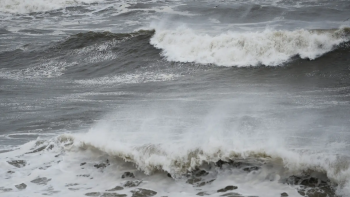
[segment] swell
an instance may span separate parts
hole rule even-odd
[[[148,44],[150,38],[155,31],[147,31],[141,30],[136,32],[119,34],[108,32],[89,32],[72,35],[67,38],[57,42],[50,43],[44,46],[31,49],[24,46],[19,49],[1,52],[0,56],[3,60],[1,76],[5,78],[20,80],[23,79],[59,77],[63,75],[69,77],[73,77],[77,79],[105,76],[112,73],[116,73],[132,71],[136,65],[136,61],[145,62],[145,56],[148,59],[159,59],[158,51]],[[12,62],[16,62],[15,66]]]
[[[187,40],[188,32],[167,31],[176,37],[181,33],[185,40],[172,40],[162,48],[155,44],[155,40],[159,35],[164,33],[164,30],[157,28],[150,30],[144,30],[128,33],[92,32],[80,33],[69,37],[63,41],[55,44],[51,49],[55,52],[60,52],[65,51],[69,56],[74,54],[74,61],[78,62],[84,59],[94,59],[88,64],[84,64],[69,68],[67,72],[72,75],[91,76],[103,77],[111,73],[121,73],[133,71],[139,67],[140,61],[145,67],[162,59],[172,62],[188,63],[189,68],[193,63],[202,64],[209,64],[214,67],[219,66],[233,66],[242,67],[259,66],[263,65],[268,66],[285,66],[300,67],[299,64],[305,64],[305,67],[314,67],[311,65],[318,65],[321,70],[327,70],[330,65],[324,65],[327,60],[338,56],[342,56],[350,51],[350,28],[321,30],[279,31],[262,32],[254,33],[258,38],[246,36],[242,33],[237,41],[230,37],[209,44],[213,47],[208,51],[201,45],[212,38],[206,35],[203,41],[201,35],[198,43],[191,40]],[[227,39],[231,42],[239,43],[250,42],[249,39],[254,40],[250,44],[252,48],[247,47],[239,48],[235,45],[230,45],[226,43]],[[347,62],[340,62],[337,67],[343,67]],[[97,62],[104,66],[95,67]],[[164,39],[159,39],[159,42],[166,43]],[[338,57],[335,61],[342,61]],[[233,53],[227,53],[232,49]],[[168,67],[166,63],[163,68]],[[196,34],[193,40],[199,35]],[[239,54],[234,54],[236,50]],[[310,37],[315,39],[308,40]],[[303,70],[307,68],[298,68]],[[259,46],[254,42],[258,42]]]
[[[157,47],[155,40],[160,34],[165,34],[163,29],[159,29],[155,28],[150,30],[139,30],[134,32],[126,33],[99,32],[93,32],[93,31],[75,34],[70,36],[62,41],[55,43],[52,48],[63,49],[80,49],[92,45],[100,44],[104,42],[111,41],[126,41],[133,38],[133,42],[138,42],[144,39],[150,39],[150,44],[151,44]],[[304,45],[301,41],[305,41],[303,36],[324,35],[329,39],[334,39],[337,44],[332,47],[329,51],[335,51],[339,49],[349,48],[350,28],[344,28],[338,29],[318,29],[308,30],[286,31],[273,31],[267,30],[272,36],[281,39],[281,40],[276,40],[274,44],[279,45],[284,43],[277,43],[284,40],[291,41],[296,40],[296,43],[290,42],[292,44],[297,44],[295,46]],[[186,28],[186,32],[179,32],[179,34],[186,36],[186,33],[195,33],[191,30]],[[323,40],[314,40],[321,48],[324,47],[321,41]],[[172,35],[176,36],[177,32],[169,30],[168,32]],[[257,36],[261,35],[264,36],[265,32],[256,32]],[[161,41],[164,41],[166,35],[163,35]],[[229,40],[235,40],[235,37],[229,37]],[[186,44],[191,48],[191,41]],[[267,37],[257,37],[260,38],[270,39],[272,38]],[[245,42],[242,40],[237,40],[237,42]],[[246,32],[242,34],[249,34],[249,32]],[[211,38],[208,34],[207,38]],[[326,42],[330,40],[325,40]],[[161,53],[164,55],[164,52]]]
[[[188,67],[191,67],[192,63],[217,65],[222,66],[230,66],[247,67],[261,65],[271,66],[282,65],[290,65],[294,67],[302,63],[309,65],[309,60],[313,60],[311,64],[323,65],[327,58],[342,56],[350,51],[350,44],[348,40],[350,28],[345,28],[337,30],[301,30],[297,32],[277,31],[271,32],[254,33],[259,38],[251,38],[253,44],[259,41],[261,45],[254,45],[251,52],[249,47],[238,48],[235,44],[231,45],[226,42],[243,44],[249,41],[244,33],[236,40],[228,34],[224,36],[214,37],[198,35],[189,30],[183,31],[171,31],[159,29],[151,30],[144,30],[128,33],[94,32],[88,32],[72,35],[62,41],[51,43],[42,47],[17,49],[12,51],[1,52],[0,56],[3,60],[1,76],[16,79],[56,77],[65,76],[80,79],[99,77],[104,77],[112,74],[133,72],[141,65],[145,67],[161,60],[163,55],[165,60],[179,62],[189,62]],[[313,47],[306,46],[298,49],[295,42],[308,38],[302,35],[328,38],[324,40],[314,40]],[[274,36],[278,38],[275,43],[268,40]],[[334,43],[327,44],[328,39],[333,39]],[[185,40],[178,39],[180,34]],[[206,48],[209,42],[211,49]],[[267,34],[272,37],[263,37]],[[16,65],[12,66],[15,59]],[[345,61],[340,65],[346,65]],[[165,63],[164,68],[169,66]],[[201,42],[192,41],[196,39]],[[300,41],[300,46],[304,46]]]
[[[69,37],[62,42],[58,43],[55,47],[55,48],[62,49],[77,49],[107,41],[121,41],[133,38],[139,36],[143,35],[147,35],[150,36],[154,34],[154,30],[139,30],[139,31],[128,33],[122,33],[100,32],[92,32],[92,31],[84,33],[79,33],[75,35],[73,35]]]

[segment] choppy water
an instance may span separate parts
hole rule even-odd
[[[0,0],[0,196],[232,196],[298,196],[321,197],[350,196],[350,1],[165,1],[67,0]]]

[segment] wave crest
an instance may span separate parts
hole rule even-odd
[[[214,181],[218,183],[225,180],[234,181],[242,186],[242,193],[246,184],[252,184],[254,179],[254,184],[263,184],[267,183],[269,188],[274,185],[285,190],[288,186],[290,192],[297,196],[297,192],[303,196],[318,196],[317,194],[324,196],[345,196],[349,193],[350,165],[349,158],[338,156],[313,153],[299,153],[294,151],[278,150],[274,152],[270,150],[260,149],[244,151],[236,151],[223,148],[210,146],[210,152],[205,146],[192,149],[181,148],[181,145],[171,152],[168,145],[156,144],[147,144],[136,146],[130,146],[125,143],[114,141],[113,145],[106,140],[102,141],[89,139],[85,134],[64,134],[48,140],[36,140],[23,145],[16,150],[0,155],[12,165],[19,163],[30,163],[29,167],[24,167],[23,170],[33,170],[39,168],[39,172],[44,172],[46,177],[50,171],[50,179],[58,166],[62,173],[70,173],[75,174],[70,178],[96,176],[112,174],[114,183],[116,170],[120,176],[126,168],[118,166],[127,166],[132,171],[137,173],[137,169],[145,172],[137,175],[139,178],[156,176],[162,174],[180,181],[187,179],[186,183],[191,184],[195,188],[201,187]],[[77,172],[72,172],[70,168],[76,168]],[[91,174],[80,174],[87,171]],[[231,180],[234,174],[236,180]],[[172,150],[176,144],[172,144]],[[11,167],[7,163],[5,167]],[[52,164],[56,168],[50,168]],[[258,187],[254,191],[260,191]]]
[[[268,166],[281,175],[290,176],[303,176],[308,175],[314,172],[325,174],[327,178],[342,187],[347,187],[350,179],[350,159],[339,155],[326,155],[323,153],[298,152],[281,148],[281,150],[268,150],[261,149],[241,151],[229,150],[222,147],[211,147],[207,149],[199,147],[194,149],[182,149],[179,147],[175,150],[169,151],[164,145],[148,144],[137,146],[128,146],[119,143],[111,144],[106,142],[101,143],[97,140],[84,139],[87,136],[67,135],[62,135],[56,139],[66,147],[69,143],[69,150],[92,150],[99,151],[110,156],[121,158],[125,161],[134,163],[137,168],[147,174],[151,174],[158,171],[163,171],[168,172],[175,176],[182,176],[187,173],[193,171],[206,164],[213,163],[219,166],[218,162],[227,163],[238,162],[260,167],[264,166]]]
[[[262,64],[268,66],[275,66],[280,65],[295,56],[299,56],[303,59],[314,59],[327,52],[331,51],[335,46],[348,40],[349,36],[349,28],[344,28],[337,30],[304,30],[304,29],[292,31],[280,30],[266,30],[262,32],[228,32],[217,35],[210,35],[202,33],[198,33],[190,29],[181,27],[175,30],[166,30],[158,29],[150,41],[155,47],[163,50],[162,54],[169,61],[190,62],[194,62],[202,64],[215,64],[221,66],[256,66]]]

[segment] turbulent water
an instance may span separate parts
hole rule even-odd
[[[0,0],[0,196],[89,196],[120,197],[180,196],[273,197],[279,196],[338,197],[350,197],[350,1],[339,0],[261,1],[230,0],[220,1],[151,0],[137,1],[107,0]]]

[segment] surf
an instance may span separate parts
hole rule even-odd
[[[198,32],[186,27],[180,27],[172,30],[164,29],[157,29],[155,34],[152,38],[150,43],[156,47],[162,50],[161,54],[167,61],[184,62],[193,62],[201,64],[212,64],[220,66],[232,67],[233,66],[242,67],[257,66],[261,65],[268,66],[277,66],[282,65],[295,56],[305,59],[313,60],[328,52],[332,51],[340,44],[349,40],[349,28],[343,28],[336,30],[321,31],[300,29],[291,31],[285,30],[273,30],[269,29],[259,32],[238,32],[230,31],[213,35]]]

